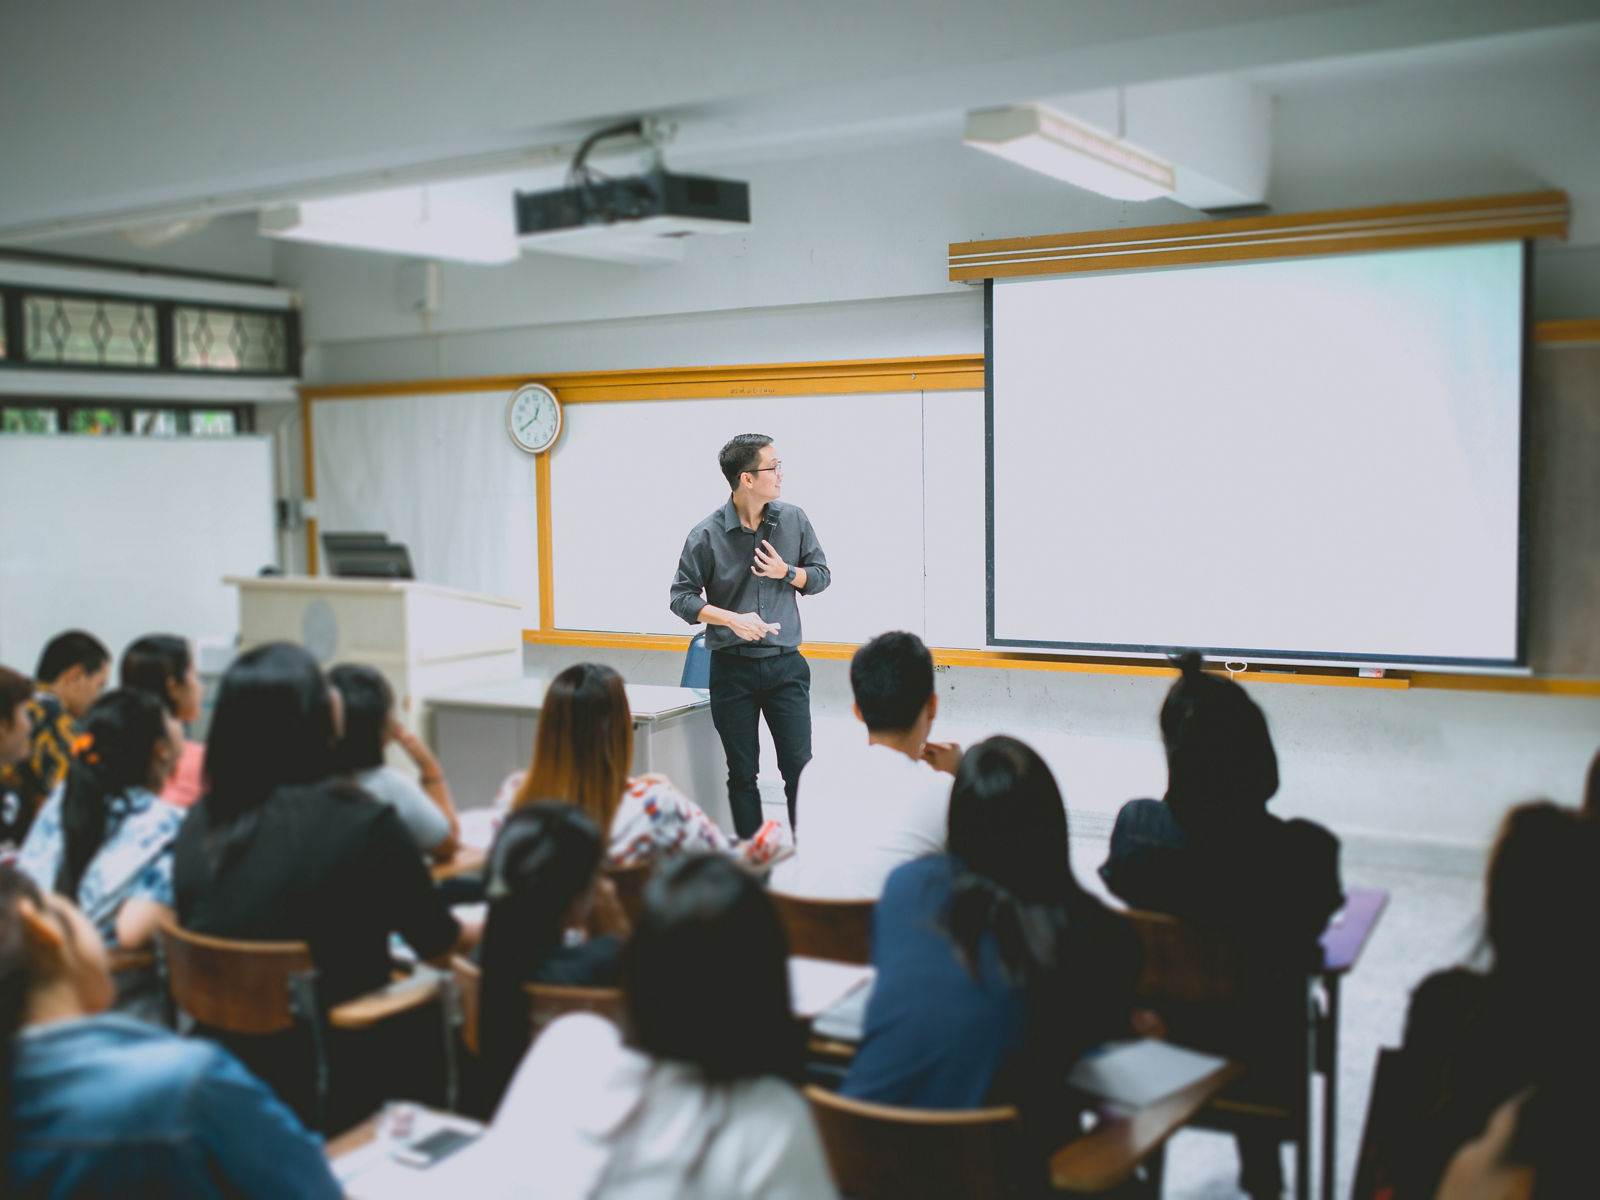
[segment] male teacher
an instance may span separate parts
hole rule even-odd
[[[737,835],[747,838],[760,827],[758,716],[765,715],[784,780],[791,829],[795,820],[797,787],[801,770],[811,758],[810,668],[799,652],[801,629],[796,595],[821,593],[831,581],[825,558],[805,511],[779,501],[783,468],[769,437],[744,433],[731,439],[719,452],[719,465],[732,491],[729,501],[693,528],[686,538],[671,591],[670,609],[688,624],[706,624],[710,652],[710,709],[727,756],[729,801]]]

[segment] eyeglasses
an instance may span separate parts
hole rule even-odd
[[[752,469],[750,473],[760,473],[766,471],[773,471],[781,474],[783,469],[783,464],[781,460],[777,460],[769,466]]]

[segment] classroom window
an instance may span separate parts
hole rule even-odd
[[[26,334],[23,357],[26,362],[106,367],[152,368],[158,366],[156,309],[152,303],[105,298],[29,293],[23,297],[24,322]]]
[[[11,433],[56,434],[59,430],[57,409],[51,408],[6,407],[0,414],[0,431]]]
[[[123,432],[122,412],[114,408],[85,408],[72,409],[69,428],[74,433],[97,435],[119,434]]]
[[[140,436],[174,436],[180,433],[179,413],[170,409],[134,409],[132,415],[131,432]]]
[[[174,361],[178,369],[288,374],[288,314],[259,311],[180,305],[173,310],[175,348]]]
[[[192,436],[229,436],[238,432],[236,413],[230,410],[192,410],[189,414],[189,431]]]

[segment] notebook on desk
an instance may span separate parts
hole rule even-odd
[[[1177,1093],[1227,1065],[1227,1060],[1153,1039],[1110,1043],[1087,1053],[1075,1063],[1068,1076],[1068,1083],[1081,1091],[1129,1108],[1143,1108]]]

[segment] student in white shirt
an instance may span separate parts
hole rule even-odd
[[[865,728],[850,749],[815,756],[802,773],[796,835],[796,856],[775,869],[772,886],[789,894],[838,899],[877,898],[890,871],[906,861],[945,850],[947,817],[952,778],[963,757],[959,745],[927,740],[938,709],[932,658],[922,641],[911,633],[891,631],[858,648],[850,663],[855,715]]]
[[[808,1106],[794,1085],[803,1072],[803,1029],[791,1016],[786,940],[771,901],[751,875],[723,854],[681,856],[664,865],[645,892],[643,913],[622,955],[629,1037],[598,1015],[573,1014],[554,1022],[536,1042],[514,1077],[485,1139],[479,1178],[497,1181],[492,1194],[570,1200],[805,1200],[837,1196]]]

